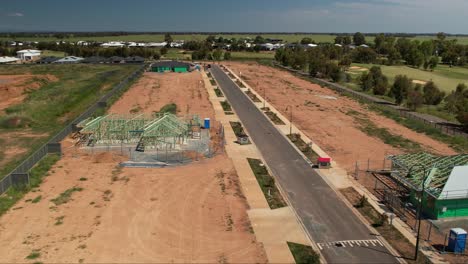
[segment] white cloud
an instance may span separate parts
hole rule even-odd
[[[24,15],[25,14],[18,12],[14,12],[16,13],[8,13],[7,16],[12,17],[23,17]]]

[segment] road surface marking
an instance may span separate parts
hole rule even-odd
[[[338,241],[328,242],[316,243],[319,250],[323,250],[325,248],[329,249],[328,248],[332,247],[333,248],[338,248],[343,247],[341,248],[346,248],[346,246],[353,247],[355,246],[360,247],[367,247],[372,246],[376,247],[378,246],[383,247],[383,244],[377,239],[370,239],[368,240],[350,240]]]

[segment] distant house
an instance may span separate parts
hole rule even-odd
[[[125,45],[124,43],[116,41],[113,41],[109,42],[101,44],[102,47],[124,47]]]
[[[161,43],[155,42],[151,42],[153,43],[147,43],[146,46],[149,47],[165,47],[167,44],[167,42],[159,42]]]
[[[191,64],[189,63],[182,62],[176,61],[158,61],[160,62],[153,63],[151,66],[151,71],[154,72],[166,72],[170,71],[175,72],[188,72],[190,69]]]
[[[19,61],[20,59],[14,57],[10,57],[4,56],[5,57],[0,57],[0,64],[6,64],[15,63]]]
[[[360,47],[367,48],[369,48],[369,46],[365,44],[361,44],[363,45],[360,45]]]
[[[38,60],[36,63],[41,64],[48,64],[53,63],[61,58],[58,57],[50,56],[48,57],[44,57]]]
[[[104,57],[98,56],[91,56],[93,57],[89,57],[85,58],[83,61],[80,62],[84,63],[95,64],[104,63],[108,62],[108,59]]]
[[[73,56],[67,56],[69,57],[65,57],[54,62],[54,63],[63,64],[70,64],[79,63],[84,60],[84,58]]]
[[[90,44],[88,42],[84,41],[79,41],[75,44],[82,46],[87,46]]]
[[[17,51],[17,57],[22,61],[30,61],[37,60],[39,59],[41,55],[41,51],[37,50],[27,49],[28,50],[23,50]]]
[[[110,63],[125,63],[125,58],[117,56],[113,56],[109,58],[108,61]]]
[[[137,64],[144,63],[145,59],[143,57],[137,56],[133,56],[125,58],[125,63],[130,63]]]

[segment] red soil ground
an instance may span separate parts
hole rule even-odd
[[[62,263],[66,262],[105,263],[185,263],[189,262],[204,263],[262,263],[267,261],[262,244],[257,242],[255,236],[251,231],[250,222],[246,212],[248,207],[239,185],[238,177],[230,159],[223,152],[210,159],[206,159],[184,166],[151,169],[119,168],[118,163],[128,159],[113,153],[88,154],[76,148],[70,138],[63,141],[64,156],[52,169],[39,188],[27,194],[15,207],[0,218],[0,254],[2,262],[49,262]],[[190,113],[212,116],[213,112],[204,89],[195,90],[200,73],[159,75],[148,73],[111,108],[112,113],[127,113],[135,104],[139,104],[145,112],[159,110],[160,106],[173,102],[185,104],[190,109]],[[51,201],[65,191],[74,187],[84,188],[74,192],[68,202],[58,205]],[[24,259],[35,250],[41,254],[34,260]],[[169,85],[165,78],[180,82]],[[33,199],[41,196],[40,202],[32,203]],[[159,88],[154,87],[160,81]],[[192,89],[195,94],[192,101]]]
[[[369,110],[364,106],[349,98],[340,95],[330,89],[324,88],[297,77],[288,72],[254,63],[241,63],[231,62],[225,64],[237,73],[242,72],[242,76],[251,87],[261,95],[266,91],[267,100],[287,117],[291,114],[285,110],[289,104],[293,106],[293,122],[309,137],[323,149],[342,166],[350,172],[354,170],[355,161],[367,161],[367,159],[382,161],[386,155],[402,153],[406,151],[384,143],[381,139],[367,135],[358,128],[360,124],[355,117],[367,119],[378,127],[387,129],[391,134],[398,135],[420,144],[424,150],[439,154],[455,154],[454,150],[445,144],[432,139],[425,135],[413,131],[388,118],[379,115]]]
[[[57,81],[56,77],[52,75],[0,75],[0,114],[5,109],[12,105],[14,105],[22,102],[26,96],[25,92],[37,89],[41,87],[41,81]]]

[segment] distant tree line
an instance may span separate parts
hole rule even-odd
[[[444,34],[439,34],[436,40],[421,41],[402,38],[396,39],[395,37],[382,34],[376,36],[375,43],[369,47],[356,45],[365,43],[365,36],[359,32],[351,36],[336,36],[335,44],[323,44],[316,47],[305,49],[301,46],[278,49],[275,54],[275,60],[285,66],[289,66],[294,69],[309,71],[310,75],[314,77],[329,79],[335,82],[349,82],[353,78],[345,72],[352,63],[380,63],[388,65],[405,63],[409,66],[417,68],[422,67],[426,70],[432,70],[437,67],[439,61],[438,57],[442,57],[442,62],[451,65],[466,65],[468,46],[460,45],[453,40],[447,41]],[[388,96],[394,98],[398,105],[404,104],[413,111],[424,105],[443,107],[447,111],[455,115],[456,119],[468,130],[468,89],[465,84],[459,84],[455,91],[448,95],[444,92],[432,81],[422,84],[415,83],[405,75],[397,75],[391,84],[388,77],[383,74],[381,68],[373,65],[368,72],[364,72],[358,80],[361,90],[380,96]],[[352,41],[356,46],[350,47]]]

